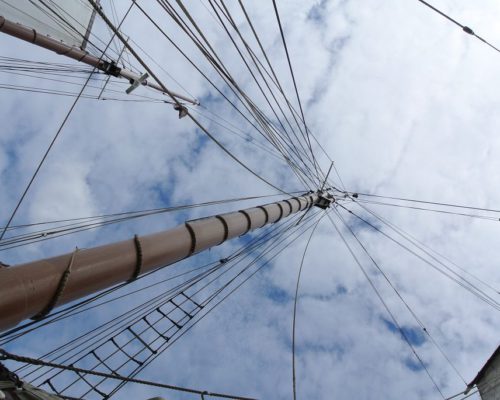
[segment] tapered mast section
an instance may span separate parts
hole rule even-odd
[[[129,281],[144,273],[173,263],[247,233],[307,209],[318,203],[322,193],[315,193],[243,210],[190,221],[166,231],[98,247],[80,250],[59,256],[15,266],[0,268],[0,331],[14,326],[25,319],[46,314],[53,308],[123,282]]]
[[[39,34],[36,30],[14,22],[0,15],[0,31],[9,35],[60,54],[93,67],[109,75],[124,78],[128,80],[134,88],[140,85],[149,87],[165,94],[164,89],[157,83],[147,79],[147,75],[141,75],[125,68],[120,67],[114,63],[92,55],[78,47],[66,44],[63,42],[42,34]],[[199,104],[198,100],[187,97],[169,90],[169,93],[178,100],[186,102],[195,105]]]

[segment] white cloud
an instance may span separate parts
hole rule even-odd
[[[498,140],[498,54],[416,1],[365,2],[333,1],[277,2],[308,125],[332,157],[349,189],[397,196],[495,208],[500,204]],[[80,101],[13,223],[115,212],[275,192],[225,155],[186,118],[179,120],[171,105]],[[297,320],[298,398],[415,399],[439,398],[424,372],[407,367],[411,355],[405,343],[383,323],[387,315],[328,220],[324,219],[314,237],[304,266]],[[305,243],[304,237],[177,343],[143,375],[154,380],[262,398],[291,398],[291,315],[296,276]],[[361,240],[465,378],[470,380],[498,344],[498,313],[377,233],[356,227]],[[5,91],[0,91],[0,189],[0,216],[5,222],[73,99]],[[372,209],[492,285],[500,286],[500,272],[496,265],[498,222],[370,205]],[[123,29],[191,93],[205,100],[204,106],[265,143],[136,10]],[[86,233],[3,252],[0,259],[11,264],[71,249],[76,244],[83,247],[156,231],[176,223],[172,215]],[[244,2],[290,100],[297,105],[271,2]],[[245,163],[274,183],[290,189],[301,187],[289,170],[266,153],[208,122],[209,129]],[[235,78],[269,116],[270,110],[223,31],[201,5],[188,5]],[[488,39],[500,44],[499,5],[492,0],[470,5],[467,1],[434,0],[434,4]],[[464,385],[428,341],[417,349],[446,396],[457,393]],[[221,89],[220,79],[162,10],[148,3],[150,12]],[[356,250],[385,299],[405,328],[417,326],[414,320],[357,246]],[[2,36],[2,55],[61,62],[62,58]],[[243,35],[257,47],[236,2],[228,4]],[[95,314],[95,324],[130,306],[129,302]],[[67,339],[88,323],[84,317],[63,330]],[[40,354],[36,342],[28,340],[15,349]],[[190,211],[188,218],[198,218],[226,207]],[[235,248],[231,243],[199,258],[197,262]],[[150,63],[168,86],[183,91],[166,74]],[[142,398],[160,391],[135,387],[132,391]],[[24,84],[28,78],[3,75],[4,80]],[[329,162],[315,149],[325,171]],[[48,335],[51,345],[59,341]]]

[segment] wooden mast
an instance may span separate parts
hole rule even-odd
[[[0,331],[13,327],[24,319],[43,316],[50,312],[53,308],[129,280],[159,267],[169,265],[199,252],[256,229],[316,205],[325,209],[325,201],[329,204],[330,200],[323,196],[323,191],[319,189],[318,193],[307,195],[227,214],[223,214],[188,222],[175,228],[163,232],[90,249],[80,250],[70,253],[13,267],[0,268]],[[190,99],[170,91],[160,82],[149,68],[141,62],[146,70],[156,82],[145,80],[146,74],[142,76],[103,59],[94,56],[75,46],[71,46],[0,16],[0,31],[7,34],[87,64],[113,76],[120,76],[130,80],[133,86],[141,84],[152,87],[168,95],[177,103],[182,100],[195,104],[199,104],[197,100]],[[135,55],[122,36],[102,12],[95,1],[89,0],[96,12],[100,15],[129,50]]]
[[[13,327],[24,319],[48,313],[52,308],[83,297],[123,282],[129,281],[146,272],[171,264],[231,239],[245,234],[253,230],[275,222],[316,205],[322,208],[321,200],[326,200],[320,192],[306,195],[243,210],[185,222],[184,224],[162,232],[89,249],[84,249],[59,256],[15,266],[0,268],[0,331]]]

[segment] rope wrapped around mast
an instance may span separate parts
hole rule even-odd
[[[72,255],[69,263],[60,280],[56,290],[53,296],[50,301],[45,307],[44,309],[30,319],[37,321],[41,319],[50,313],[56,305],[63,293],[70,275],[71,271],[78,248],[76,248]]]

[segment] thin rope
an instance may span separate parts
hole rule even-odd
[[[426,204],[443,206],[455,208],[467,209],[481,211],[485,211],[495,213],[500,213],[500,209],[492,209],[474,206],[438,202],[407,198],[390,196],[358,192],[356,194],[360,196],[374,197],[386,199],[397,200],[409,202],[420,203]],[[355,193],[350,193],[348,194],[352,195]]]
[[[339,218],[369,258],[377,270],[381,273],[383,277],[398,297],[415,320],[422,330],[431,341],[444,358],[462,381],[467,385],[465,379],[454,364],[441,347],[436,341],[422,321],[404,298],[396,287],[389,278],[389,277],[372,255],[369,252],[366,246],[361,241],[346,221],[336,209],[336,213]]]
[[[215,393],[166,384],[123,376],[118,374],[111,374],[79,368],[69,365],[65,365],[49,362],[34,358],[22,356],[10,353],[3,349],[0,349],[0,359],[5,360],[10,360],[23,363],[54,368],[62,370],[72,371],[78,374],[87,374],[95,376],[103,377],[129,383],[134,383],[173,390],[189,393],[198,394],[208,396],[240,400],[254,400],[248,397],[235,396],[219,393]]]
[[[328,217],[341,239],[365,277],[381,303],[390,317],[394,325],[398,330],[400,334],[419,363],[428,376],[437,391],[441,396],[445,400],[445,398],[435,379],[431,375],[429,370],[421,358],[416,351],[410,340],[386,302],[375,285],[351,247],[342,233],[340,229],[329,214]],[[338,210],[336,210],[337,214]]]
[[[87,0],[94,8],[108,26],[112,29],[115,34],[127,48],[130,52],[139,62],[156,82],[159,84],[167,95],[178,104],[180,104],[177,100],[156,75],[142,59],[139,54],[135,51],[113,24],[94,0]],[[288,194],[288,192],[271,183],[253,170],[244,163],[231,152],[218,140],[190,113],[188,111],[187,115],[203,132],[229,156],[249,172],[256,177],[279,192]],[[136,4],[132,1],[132,5]]]
[[[423,0],[416,0],[418,1],[431,9],[442,16],[458,26],[466,33],[477,38],[477,39],[481,41],[496,51],[500,53],[500,49],[499,49],[493,45],[483,38],[479,36],[469,27],[462,24],[443,12],[438,9],[427,2]]]
[[[95,66],[92,71],[87,78],[79,93],[75,99],[63,120],[37,167],[29,182],[17,204],[12,213],[0,236],[0,240],[2,240],[8,228],[15,216],[17,212],[29,190],[51,150],[59,136],[61,132],[79,100],[97,68]],[[111,43],[115,36],[113,36],[102,53],[99,62],[104,56],[106,51],[109,47]],[[132,4],[126,13],[117,29],[119,29],[122,24],[125,20],[129,12],[132,8]]]
[[[312,230],[305,247],[303,253],[299,270],[297,278],[295,294],[294,301],[293,315],[292,328],[292,376],[293,392],[293,396],[294,400],[296,400],[296,374],[295,351],[296,325],[296,315],[298,295],[300,281],[305,258],[309,245],[318,225],[322,218],[316,222],[316,223]]]

